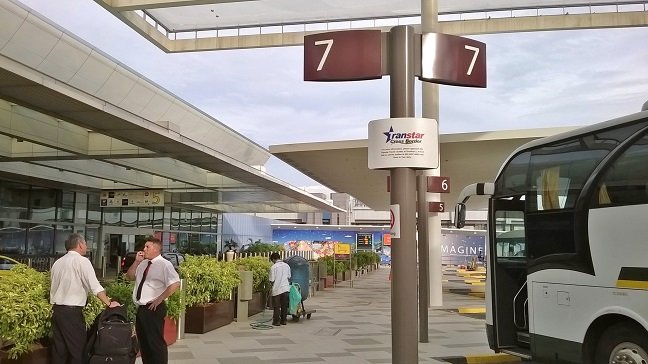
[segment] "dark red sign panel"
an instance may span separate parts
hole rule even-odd
[[[377,79],[382,77],[381,58],[381,32],[377,30],[351,30],[347,31],[329,32],[304,36],[304,81],[347,81]]]
[[[445,211],[445,207],[443,202],[429,202],[428,205],[428,212],[443,212]]]
[[[485,88],[487,83],[486,74],[486,45],[481,42],[467,38],[439,33],[427,33],[422,35],[421,54],[421,69],[419,78],[423,81],[460,86],[478,87]]]
[[[433,176],[427,176],[427,192],[436,193],[450,193],[450,181],[449,177]]]

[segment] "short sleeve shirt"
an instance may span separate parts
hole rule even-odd
[[[94,294],[104,291],[97,278],[93,267],[89,259],[81,255],[75,251],[68,251],[67,254],[56,260],[51,269],[50,303],[55,305],[78,306],[82,307],[86,305],[87,297],[90,292]]]
[[[180,281],[179,275],[173,267],[172,263],[165,259],[160,254],[158,256],[150,260],[152,262],[143,285],[140,300],[136,300],[136,291],[142,279],[144,271],[148,265],[149,260],[145,259],[137,266],[135,275],[136,279],[132,296],[133,302],[137,305],[145,305],[151,302],[161,295],[165,291],[168,286]]]
[[[290,284],[289,280],[291,277],[291,271],[289,265],[282,261],[277,261],[270,269],[269,277],[269,281],[273,282],[272,291],[272,295],[275,296],[290,290]]]

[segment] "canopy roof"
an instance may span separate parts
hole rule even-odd
[[[170,52],[276,46],[302,44],[304,34],[337,29],[364,28],[382,28],[402,24],[420,24],[421,0],[308,0],[94,0],[163,50]],[[648,24],[645,2],[637,0],[437,0],[441,32],[452,34],[472,34],[543,30],[635,26]],[[538,18],[552,16],[551,22]]]

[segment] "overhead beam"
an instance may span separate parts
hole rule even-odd
[[[253,1],[251,0],[102,0],[104,3],[118,11],[133,10],[138,10],[158,8],[178,7],[187,6],[202,5],[217,4],[238,2],[247,1]]]
[[[500,33],[586,29],[639,27],[648,26],[648,12],[632,12],[551,15],[518,17],[447,21],[439,22],[439,31],[446,34],[465,35],[495,34]],[[274,47],[302,45],[304,36],[315,32],[292,32],[227,36],[210,36],[187,39],[169,39],[173,34],[164,34],[133,11],[117,11],[104,3],[104,6],[116,16],[162,50],[170,53]],[[387,28],[381,27],[376,29],[386,30]],[[101,4],[107,0],[100,1]]]
[[[0,147],[0,153],[5,157],[18,159],[26,161],[31,160],[66,159],[113,158],[154,157],[158,155],[148,150],[120,140],[56,118],[11,102],[0,99],[0,133],[5,142]]]

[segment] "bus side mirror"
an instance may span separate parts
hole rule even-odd
[[[463,228],[465,225],[465,221],[466,207],[464,203],[457,203],[455,207],[455,211],[454,215],[455,219],[454,224],[456,228]]]

